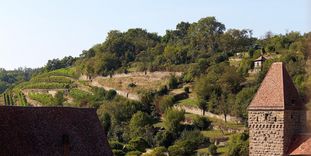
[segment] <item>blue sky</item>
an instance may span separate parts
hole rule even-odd
[[[43,66],[49,59],[58,58],[70,55],[77,56],[85,49],[89,49],[93,45],[104,41],[108,31],[113,30],[118,30],[125,31],[130,28],[134,28],[138,27],[146,29],[151,32],[156,32],[162,36],[167,29],[174,29],[177,23],[181,21],[195,22],[203,17],[214,16],[228,28],[237,28],[241,29],[245,28],[252,29],[255,36],[259,37],[264,35],[266,31],[271,31],[275,33],[284,33],[291,30],[303,32],[307,32],[311,31],[311,1],[305,0],[194,0],[109,0],[4,0],[0,0],[0,67],[8,69],[13,69],[19,67],[38,67]]]

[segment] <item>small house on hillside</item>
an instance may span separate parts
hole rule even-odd
[[[247,72],[250,74],[256,74],[261,71],[264,63],[267,59],[262,55],[261,56],[254,60],[253,63],[253,69],[251,69]]]
[[[266,61],[266,58],[262,55],[255,60],[254,61],[254,69],[260,69],[260,71],[262,67],[264,62]]]
[[[113,156],[112,152],[109,146],[105,132],[97,116],[95,109],[68,108],[60,107],[28,107],[0,106],[0,155],[48,155],[83,156],[87,155],[98,156]]]

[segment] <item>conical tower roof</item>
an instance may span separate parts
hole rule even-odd
[[[296,88],[293,83],[286,69],[285,65],[281,62],[277,62],[272,64],[261,85],[251,103],[248,108],[248,110],[273,110],[296,109],[304,109],[303,104],[301,99]]]

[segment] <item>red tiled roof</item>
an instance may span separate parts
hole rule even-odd
[[[59,107],[54,108],[48,107],[16,107],[0,106],[0,155],[64,155],[65,152],[75,156],[86,155],[98,155],[113,156],[104,131],[96,114],[96,109],[90,109],[69,108]]]
[[[308,155],[310,156],[311,154],[311,135],[297,135],[299,136],[295,136],[291,146],[290,145],[289,152],[288,150],[289,155],[301,155],[299,156],[304,155]]]
[[[256,94],[248,108],[249,110],[256,109],[275,109],[279,110],[288,109],[302,109],[303,105],[300,97],[297,90],[292,81],[286,69],[284,64],[282,62],[278,62],[272,64],[268,72]]]

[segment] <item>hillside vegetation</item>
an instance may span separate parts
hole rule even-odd
[[[271,64],[277,61],[285,62],[288,71],[300,93],[302,98],[307,101],[307,92],[310,81],[306,67],[308,56],[308,43],[311,33],[301,34],[297,32],[289,32],[285,34],[275,34],[268,32],[264,38],[257,38],[252,36],[252,31],[247,29],[228,29],[214,17],[205,17],[194,23],[182,22],[178,23],[175,30],[167,30],[163,37],[140,28],[130,29],[124,32],[116,30],[110,31],[105,41],[92,47],[88,50],[84,50],[80,56],[76,58],[70,56],[62,59],[49,60],[45,67],[36,71],[11,73],[4,70],[0,71],[1,102],[7,105],[34,106],[56,106],[85,107],[96,108],[99,117],[108,136],[110,144],[116,156],[140,155],[151,156],[168,154],[179,156],[216,154],[223,155],[243,156],[248,154],[248,134],[246,126],[247,113],[246,109],[264,77]],[[253,61],[261,55],[267,58],[260,70],[255,70]],[[192,114],[176,108],[180,105],[197,109],[203,113]],[[240,118],[240,122],[227,121],[228,115]],[[205,115],[205,111],[225,118],[224,120]],[[129,94],[137,94],[139,99],[130,101]],[[33,73],[22,78],[20,76],[27,73]]]

